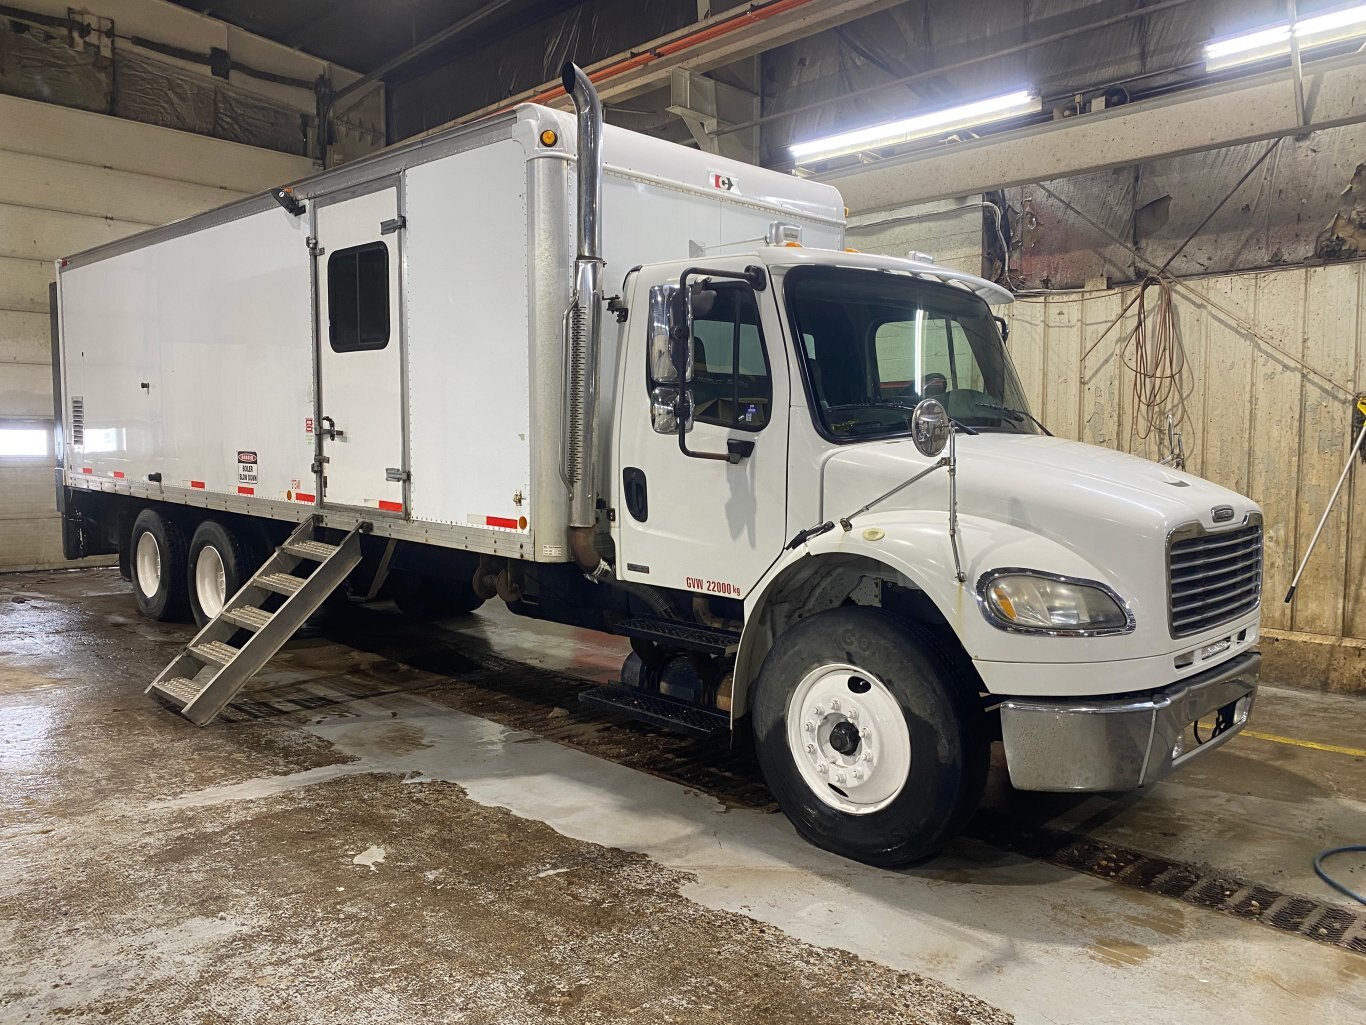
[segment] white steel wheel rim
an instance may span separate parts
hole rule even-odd
[[[912,756],[910,734],[900,703],[888,688],[873,675],[849,664],[830,664],[812,671],[798,684],[789,702],[786,718],[787,739],[794,762],[811,791],[825,804],[847,814],[868,814],[886,807],[902,792],[909,777]]]
[[[135,550],[136,584],[143,596],[149,599],[154,598],[160,589],[161,563],[160,547],[154,535],[149,531],[145,531],[139,536]]]
[[[224,565],[220,553],[213,545],[206,545],[200,549],[196,558],[195,569],[195,581],[196,595],[201,609],[207,617],[214,618],[222,611],[226,600],[226,585]]]

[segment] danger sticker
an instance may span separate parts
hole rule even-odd
[[[239,450],[237,454],[238,470],[238,483],[242,485],[249,485],[253,486],[258,483],[258,469],[257,452],[253,451]]]

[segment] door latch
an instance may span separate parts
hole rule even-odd
[[[344,431],[336,428],[335,421],[329,416],[323,416],[318,419],[321,426],[320,434],[324,435],[330,440],[335,440],[344,438]]]
[[[409,471],[394,467],[390,467],[385,470],[387,482],[407,482],[411,480],[411,475]]]

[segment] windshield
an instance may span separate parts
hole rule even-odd
[[[976,430],[1039,434],[988,305],[954,286],[881,271],[825,267],[797,267],[786,275],[787,300],[818,426],[836,440],[908,434],[910,412],[922,398],[938,397],[956,422]]]

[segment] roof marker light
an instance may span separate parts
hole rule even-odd
[[[1019,90],[1011,93],[963,104],[950,108],[791,145],[789,149],[796,163],[801,164],[893,145],[981,125],[1041,109],[1041,99],[1027,90]]]

